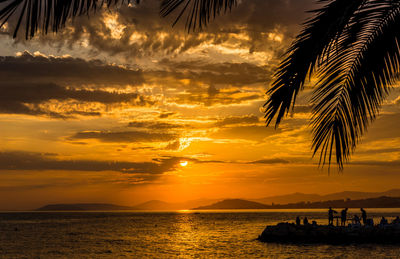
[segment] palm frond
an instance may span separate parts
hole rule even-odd
[[[25,36],[27,39],[32,37],[40,30],[46,33],[50,30],[56,32],[61,28],[65,26],[66,22],[75,17],[83,15],[88,15],[95,12],[104,5],[110,7],[118,4],[122,4],[132,2],[139,2],[139,0],[72,0],[68,1],[52,0],[0,0],[0,28],[7,22],[13,20],[14,24],[13,23],[14,30],[13,37],[16,37],[22,25],[25,29]]]
[[[278,126],[284,116],[289,113],[290,108],[294,106],[299,91],[303,89],[305,81],[307,77],[323,59],[328,57],[331,49],[333,48],[338,37],[343,31],[353,15],[366,1],[360,0],[353,1],[343,0],[330,1],[322,8],[312,11],[316,15],[305,23],[305,29],[297,37],[293,44],[286,53],[286,57],[280,64],[275,75],[275,79],[270,90],[267,92],[268,100],[264,105],[265,111],[265,118],[268,126],[276,116],[276,126]],[[320,0],[319,2],[328,2],[325,0]]]
[[[210,20],[221,14],[231,10],[237,4],[237,0],[163,0],[161,4],[161,12],[162,17],[166,17],[176,10],[180,9],[180,10],[173,24],[174,26],[180,19],[187,11],[186,22],[185,26],[188,31],[198,28],[200,29],[208,24]]]
[[[335,154],[337,163],[340,169],[344,168],[343,163],[347,161],[370,122],[374,120],[384,99],[387,95],[389,88],[399,76],[399,70],[400,51],[398,43],[400,36],[398,29],[400,25],[400,4],[392,1],[373,0],[367,4],[354,15],[352,20],[349,24],[349,29],[340,36],[338,47],[333,53],[320,72],[321,79],[317,84],[317,88],[312,99],[314,103],[313,116],[313,131],[314,135],[313,142],[314,155],[320,150],[320,164],[331,163],[332,155]]]

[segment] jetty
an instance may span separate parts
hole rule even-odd
[[[400,244],[400,224],[374,225],[350,225],[346,226],[320,225],[315,224],[301,225],[297,225],[293,223],[280,223],[273,226],[267,226],[258,239],[263,242],[284,243],[317,243],[340,244],[375,243],[382,243],[389,244],[393,243]]]

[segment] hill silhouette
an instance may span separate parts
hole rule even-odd
[[[228,199],[210,205],[208,206],[203,206],[192,209],[195,210],[205,210],[224,209],[266,209],[270,206],[267,205],[251,201],[239,199]]]
[[[325,201],[315,202],[305,202],[286,204],[282,205],[278,204],[269,206],[270,209],[303,209],[301,208],[310,209],[319,209],[331,207],[342,208],[386,208],[400,208],[400,197],[393,197],[381,196],[383,197],[354,200],[349,199],[343,200],[344,199],[336,200]]]
[[[332,200],[347,199],[349,198],[354,200],[357,199],[364,199],[380,197],[384,196],[391,197],[400,197],[400,189],[393,189],[388,191],[380,192],[364,192],[348,191],[340,192],[324,195],[313,194],[295,193],[286,195],[274,196],[267,197],[258,199],[250,199],[253,201],[265,204],[273,204],[271,203],[280,204],[284,204],[302,202],[308,202],[327,201]]]
[[[153,200],[132,206],[125,206],[103,203],[88,203],[66,204],[51,204],[35,209],[41,211],[88,211],[92,210],[96,211],[115,210],[158,210],[162,211],[171,210],[204,209],[257,209],[302,208],[325,208],[330,206],[335,207],[370,207],[381,208],[386,207],[391,208],[400,207],[396,200],[400,195],[400,189],[395,189],[383,192],[358,192],[350,191],[334,193],[326,195],[295,193],[286,195],[274,196],[258,199],[227,199],[223,200],[219,199],[200,199],[177,203],[173,203],[157,200]]]
[[[208,205],[216,202],[220,200],[214,199],[200,199],[198,200],[193,200],[185,202],[177,203],[171,203],[158,200],[153,200],[136,205],[132,208],[135,210],[183,210],[190,209],[196,207]]]
[[[208,206],[204,206],[193,209],[196,210],[208,210],[231,209],[325,209],[329,207],[340,208],[362,208],[400,208],[400,197],[391,197],[381,196],[383,197],[356,200],[346,199],[325,201],[311,202],[304,202],[284,204],[280,204],[268,205],[260,203],[245,200],[235,199],[226,200],[212,204]]]
[[[162,211],[173,210],[180,210],[189,209],[195,207],[207,205],[215,202],[219,200],[205,199],[196,200],[179,203],[170,203],[158,200],[153,200],[133,206],[124,206],[112,204],[102,203],[89,203],[67,204],[52,204],[46,205],[35,210],[38,211],[95,211],[128,210],[158,210]]]
[[[273,204],[286,204],[304,202],[316,202],[334,200],[344,200],[349,198],[353,200],[358,199],[374,198],[383,196],[394,197],[400,197],[400,188],[383,192],[366,192],[346,191],[324,195],[312,194],[296,193],[285,195],[273,196],[257,199],[235,199],[238,200],[256,202],[256,203],[269,205]],[[153,200],[133,206],[133,210],[179,210],[210,206],[225,200],[236,200],[234,199],[200,199],[185,202],[173,203],[157,200]],[[253,208],[249,203],[245,207],[249,209]],[[227,203],[224,204],[229,207]]]

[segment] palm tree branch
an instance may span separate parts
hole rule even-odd
[[[353,25],[358,26],[359,37],[352,48],[348,48],[349,37],[354,38],[354,36],[349,34],[351,30],[341,36],[342,47],[335,52],[320,73],[324,78],[320,80],[312,100],[315,104],[313,111],[313,118],[314,134],[313,143],[314,155],[320,150],[320,164],[331,163],[333,152],[333,147],[335,147],[336,162],[341,170],[343,167],[343,163],[347,160],[370,123],[379,111],[380,106],[388,91],[388,87],[393,83],[399,72],[399,49],[397,42],[398,33],[394,33],[400,24],[400,6],[396,3],[382,3],[383,1],[375,0],[354,16]],[[366,26],[360,29],[359,24]]]
[[[221,14],[229,11],[237,5],[238,0],[163,0],[161,3],[161,8],[160,13],[163,18],[182,7],[175,19],[173,26],[181,19],[185,12],[187,12],[186,21],[185,26],[188,31],[194,30],[198,28],[200,29],[208,24],[210,20]]]
[[[14,30],[13,37],[16,37],[20,29],[21,25],[25,27],[25,38],[32,38],[41,29],[45,34],[50,30],[57,32],[60,28],[64,27],[68,20],[81,15],[89,15],[95,12],[104,5],[108,7],[134,2],[138,3],[140,0],[72,0],[68,1],[48,0],[0,0],[0,28],[7,22],[12,23]]]
[[[267,93],[268,99],[264,105],[265,111],[265,118],[268,126],[276,116],[276,126],[278,126],[282,119],[289,111],[291,107],[294,107],[295,101],[299,91],[303,89],[307,76],[312,74],[316,66],[329,56],[330,51],[336,44],[338,37],[345,28],[354,13],[364,5],[365,1],[361,0],[356,1],[340,0],[331,1],[323,7],[313,11],[316,15],[305,23],[305,28],[301,34],[299,34],[295,41],[286,53],[286,57],[280,64],[275,74],[275,78],[271,88]],[[324,0],[320,0],[320,2],[327,2]]]

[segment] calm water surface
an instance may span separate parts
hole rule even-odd
[[[67,212],[16,212],[0,213],[0,258],[156,258],[338,258],[400,258],[400,246],[392,245],[351,245],[347,246],[327,245],[291,245],[269,244],[262,243],[256,240],[267,224],[274,224],[281,221],[293,221],[297,215],[326,224],[326,211],[322,210],[294,211],[283,211],[203,211],[199,213],[183,212]],[[400,210],[369,209],[369,215],[377,219],[383,215],[390,219],[400,214]],[[359,211],[353,210],[350,214]]]

